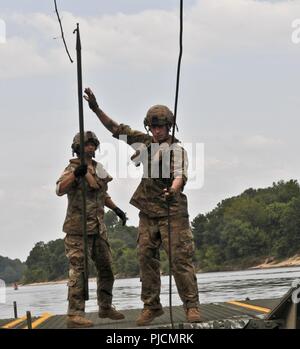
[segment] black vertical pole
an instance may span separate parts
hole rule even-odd
[[[171,144],[174,143],[177,112],[179,89],[180,74],[181,62],[183,50],[183,0],[180,0],[180,22],[179,45],[179,54],[177,67],[176,90],[175,94],[174,117],[174,121],[172,133]],[[172,307],[172,245],[171,238],[172,240],[171,231],[170,206],[170,203],[168,200],[167,205],[168,229],[168,241],[169,259],[168,257],[169,263],[169,304],[170,320],[172,328],[174,330],[174,325]],[[173,151],[171,151],[170,156],[170,171],[172,165]],[[170,180],[170,187],[172,184]]]
[[[83,100],[82,77],[82,73],[81,50],[81,44],[79,27],[79,23],[77,23],[77,27],[74,32],[76,31],[77,36],[76,40],[77,62],[77,67],[78,89],[78,96],[79,118],[80,140],[80,159],[81,165],[85,164],[84,149],[84,130],[83,107]],[[81,181],[82,187],[82,226],[83,236],[84,258],[84,270],[83,274],[84,284],[84,296],[85,300],[89,300],[89,296],[88,279],[89,275],[88,266],[88,244],[86,222],[86,185],[85,180],[83,177]]]
[[[32,329],[32,323],[31,312],[29,311],[26,312],[27,321],[27,325],[28,329]]]
[[[16,301],[13,302],[14,312],[14,318],[17,319],[18,318],[17,309],[17,305]]]

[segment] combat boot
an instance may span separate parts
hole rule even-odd
[[[139,316],[136,321],[136,324],[139,326],[144,326],[150,324],[154,319],[155,318],[160,316],[164,314],[164,313],[163,309],[152,309],[144,308]]]
[[[121,320],[125,318],[124,314],[123,314],[115,309],[112,305],[111,307],[107,308],[100,307],[99,312],[98,314],[99,318],[108,318],[114,320]]]
[[[93,322],[87,319],[83,316],[77,315],[68,315],[67,322],[67,328],[88,328],[93,326],[94,325]]]
[[[194,307],[195,308],[190,308],[186,309],[186,318],[188,322],[192,323],[197,322],[201,322],[200,313],[198,308]]]

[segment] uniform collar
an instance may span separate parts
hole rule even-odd
[[[172,141],[172,135],[169,134],[168,138],[159,144],[168,143],[170,145]],[[174,143],[176,143],[180,142],[175,136],[174,139]],[[152,135],[152,141],[153,143],[157,143],[159,142],[154,142],[154,139]]]

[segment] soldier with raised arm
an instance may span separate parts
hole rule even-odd
[[[182,193],[187,180],[187,157],[186,152],[180,145],[176,138],[173,145],[170,130],[174,122],[174,117],[169,108],[163,105],[157,105],[150,108],[144,120],[144,125],[153,135],[131,129],[129,125],[119,124],[114,121],[99,108],[95,96],[90,88],[86,88],[84,97],[103,125],[112,133],[113,137],[124,140],[137,151],[132,158],[137,164],[143,163],[144,174],[141,182],[131,198],[130,203],[139,209],[138,248],[139,262],[142,286],[141,298],[145,306],[136,321],[138,326],[148,325],[155,318],[164,313],[160,301],[160,268],[159,249],[161,245],[168,253],[168,203],[170,213],[172,261],[172,268],[179,295],[182,300],[188,322],[200,322],[198,289],[195,271],[192,259],[194,254],[194,245],[192,232],[190,226],[187,205],[187,197]],[[170,155],[170,147],[174,156],[164,156],[168,153]]]
[[[93,160],[96,150],[100,144],[98,139],[94,133],[88,130],[84,134],[84,148],[86,165],[80,165],[80,133],[76,134],[73,140],[72,149],[77,156],[71,160],[56,183],[56,192],[59,197],[67,193],[68,201],[67,213],[62,230],[66,233],[65,240],[65,249],[69,264],[68,301],[69,301],[67,323],[67,328],[83,328],[93,326],[93,322],[85,317],[84,282],[83,274],[84,268],[84,257],[82,223],[82,181],[85,180],[86,184],[86,211],[87,221],[88,251],[95,265],[97,272],[97,298],[99,309],[99,318],[109,318],[115,320],[119,320],[124,319],[124,315],[115,309],[112,305],[112,292],[114,280],[114,276],[112,270],[112,258],[105,225],[103,221],[104,211],[104,206],[113,210],[125,224],[127,219],[125,214],[121,209],[116,206],[107,192],[108,184],[112,179],[100,163]]]

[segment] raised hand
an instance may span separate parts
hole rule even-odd
[[[85,88],[84,93],[85,91],[84,99],[88,102],[90,109],[94,111],[95,112],[99,107],[96,98],[94,94],[90,88]]]

